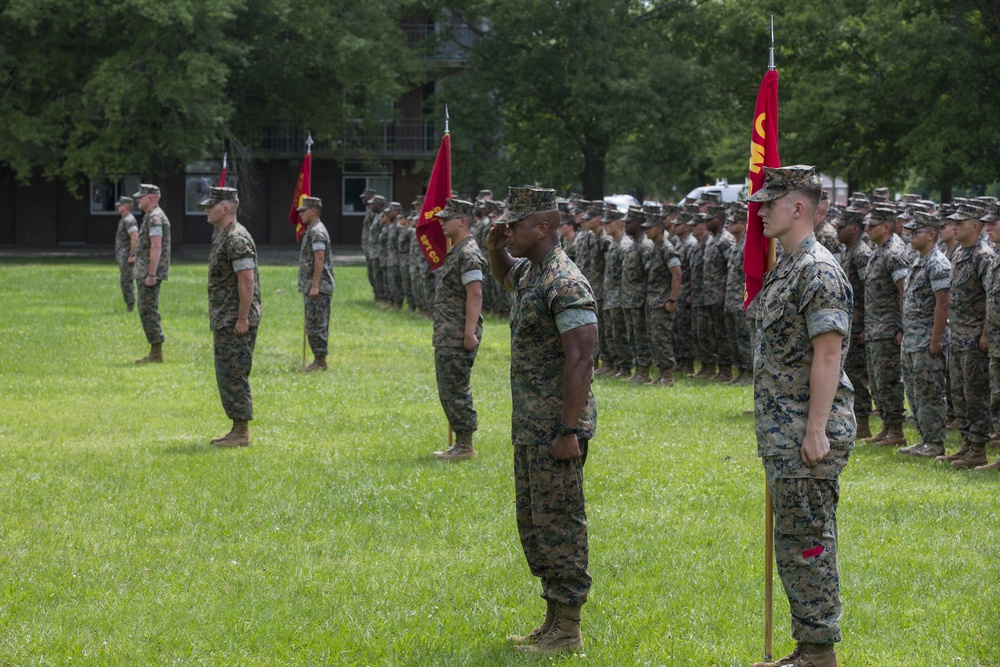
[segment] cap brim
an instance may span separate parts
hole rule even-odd
[[[747,202],[755,202],[759,203],[763,202],[772,201],[788,194],[788,192],[782,191],[777,191],[765,188],[754,193],[747,198]]]
[[[211,198],[206,199],[199,202],[198,206],[204,208],[208,207],[217,203],[222,200],[218,200]]]
[[[519,221],[531,215],[535,211],[530,211],[526,213],[522,212],[516,212],[508,208],[496,221],[496,224],[508,224]]]

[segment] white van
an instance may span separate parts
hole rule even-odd
[[[717,180],[716,185],[709,185],[693,188],[679,204],[692,203],[698,199],[704,192],[717,192],[721,194],[722,203],[732,202],[745,199],[748,188],[746,183],[738,185],[736,184],[729,184],[727,179]]]

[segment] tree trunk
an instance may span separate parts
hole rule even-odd
[[[605,194],[606,161],[609,142],[602,138],[584,137],[583,155],[584,161],[584,167],[581,177],[584,198],[590,200],[602,200]]]

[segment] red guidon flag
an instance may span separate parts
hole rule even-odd
[[[765,181],[763,167],[780,167],[778,148],[778,70],[769,70],[765,75],[759,88],[754,114],[749,165],[749,195],[760,189]],[[749,201],[744,260],[745,284],[744,309],[762,288],[764,274],[768,268],[769,242],[764,236],[761,219],[759,213],[760,203]]]
[[[224,151],[224,156],[223,160],[221,173],[218,187],[226,187],[227,171],[227,155]]]
[[[306,231],[306,227],[301,221],[298,209],[301,205],[303,197],[311,195],[311,146],[310,149],[304,157],[298,177],[288,218],[289,223],[296,226],[296,242],[300,242]]]
[[[416,228],[419,245],[432,270],[436,270],[443,263],[447,250],[446,240],[439,219],[434,215],[445,207],[447,199],[452,196],[450,144],[450,134],[445,133],[443,137],[429,181],[426,193]]]

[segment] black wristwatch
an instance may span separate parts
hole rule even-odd
[[[578,435],[578,428],[571,428],[563,422],[560,422],[559,427],[559,435]]]

